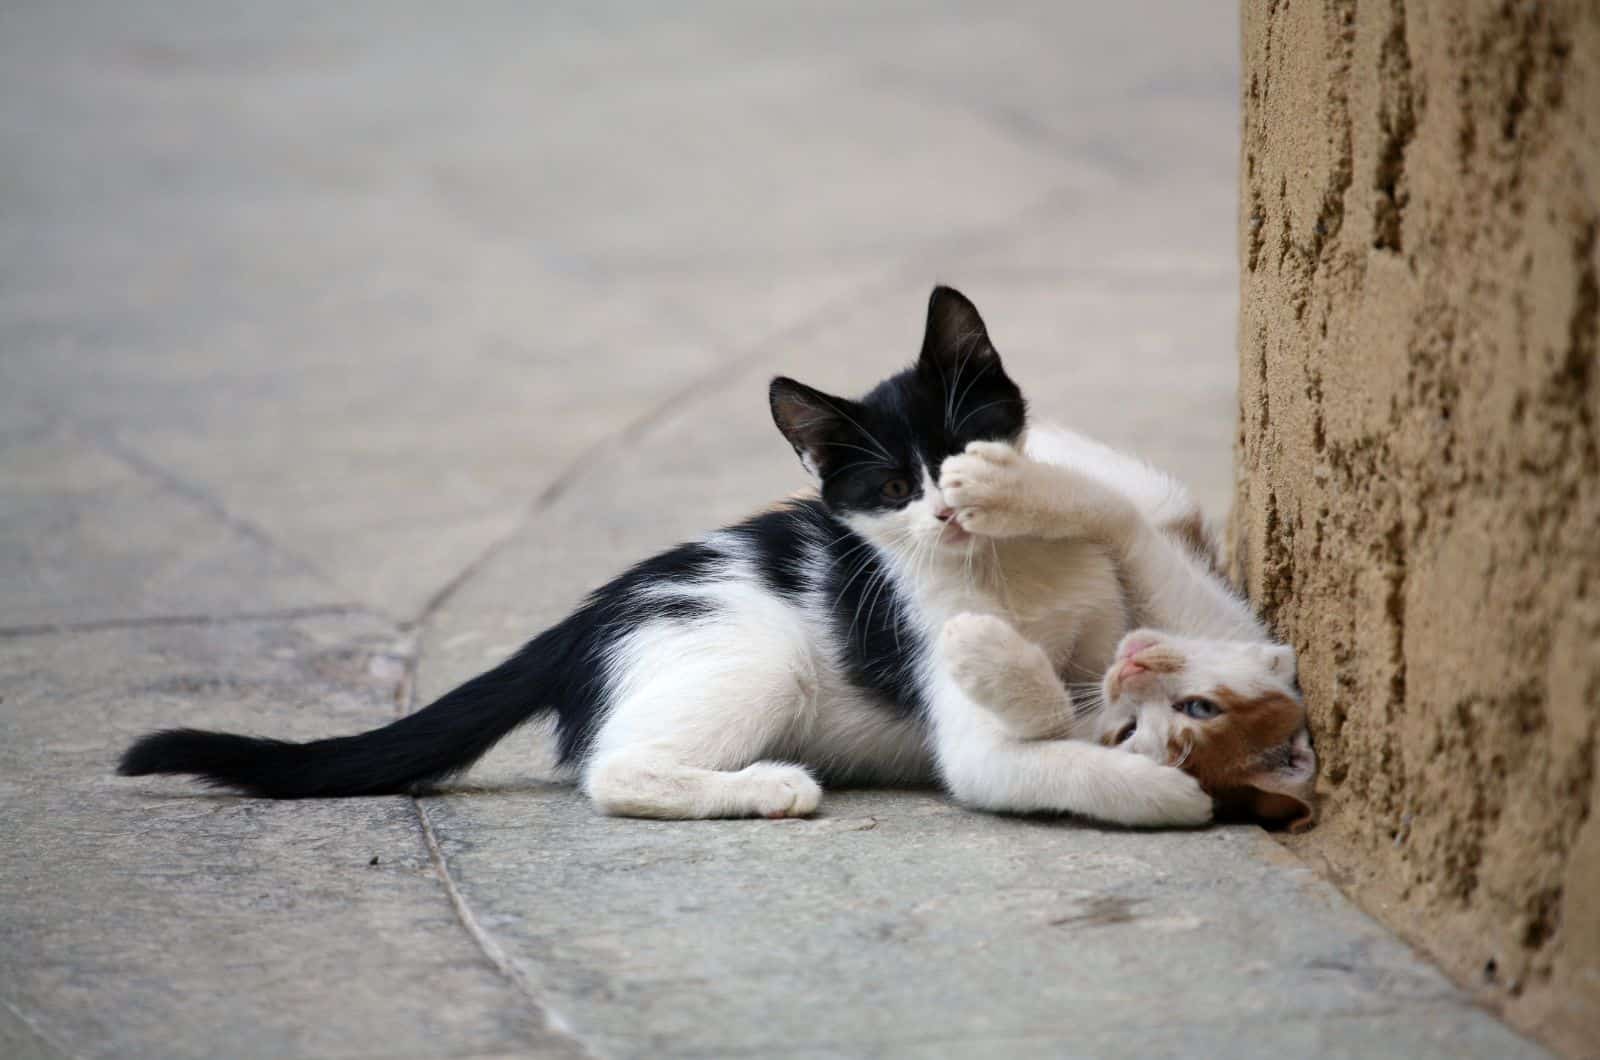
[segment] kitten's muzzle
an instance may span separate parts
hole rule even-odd
[[[968,542],[972,536],[955,517],[957,509],[941,504],[934,512],[936,518],[939,522],[938,539],[944,545],[962,545]]]
[[[1128,682],[1160,674],[1178,673],[1183,668],[1184,658],[1181,653],[1165,644],[1158,637],[1129,634],[1119,646],[1108,673],[1107,691],[1112,699],[1120,696]]]

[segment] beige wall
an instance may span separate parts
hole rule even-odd
[[[1323,770],[1324,824],[1295,844],[1369,908],[1500,1004],[1515,1022],[1576,1054],[1593,1048],[1600,1029],[1600,813],[1591,813],[1600,765],[1600,368],[1596,352],[1600,213],[1600,3],[1438,0],[1246,0],[1244,10],[1239,467],[1234,539],[1236,569],[1253,597],[1299,649]]]

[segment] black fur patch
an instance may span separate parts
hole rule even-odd
[[[546,704],[557,711],[559,758],[564,763],[585,755],[605,712],[604,663],[618,640],[649,620],[691,622],[706,617],[713,609],[705,600],[662,593],[658,590],[691,586],[714,577],[724,566],[724,559],[705,543],[686,543],[641,562],[595,592],[556,629],[562,629],[568,664],[549,674],[541,696]]]
[[[829,536],[835,536],[844,529],[828,514],[819,501],[807,499],[789,502],[771,511],[762,513],[732,528],[731,533],[750,547],[759,573],[765,585],[772,591],[792,601],[812,585],[807,575],[807,560]]]
[[[838,651],[838,660],[853,684],[881,698],[886,706],[900,713],[916,713],[922,708],[920,688],[915,676],[927,644],[924,634],[908,621],[904,603],[874,548],[829,512],[822,500],[796,500],[732,528],[732,533],[752,545],[756,566],[767,588],[797,602],[806,594],[827,606],[827,631]]]
[[[834,522],[841,532],[828,540],[822,584],[830,604],[829,619],[835,641],[842,652],[842,663],[853,684],[882,698],[886,706],[902,714],[921,713],[924,705],[917,673],[927,647],[925,633],[909,620],[903,601],[877,551],[842,523]]]

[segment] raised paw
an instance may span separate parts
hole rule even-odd
[[[1037,514],[1031,508],[1028,482],[1031,463],[1011,445],[994,442],[973,442],[962,453],[945,460],[941,468],[939,488],[946,504],[955,510],[955,521],[967,532],[986,537],[1016,537],[1036,532]]]
[[[735,775],[742,781],[753,813],[771,819],[808,816],[815,812],[821,801],[822,789],[803,767],[781,763],[761,762],[747,767]]]

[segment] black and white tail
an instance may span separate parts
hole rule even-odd
[[[551,668],[561,666],[566,631],[559,626],[538,637],[501,665],[459,686],[425,708],[381,728],[361,734],[302,743],[183,728],[152,732],[138,739],[122,756],[117,770],[121,775],[192,774],[208,784],[257,796],[281,799],[399,794],[464,771],[514,728],[551,708]]]

